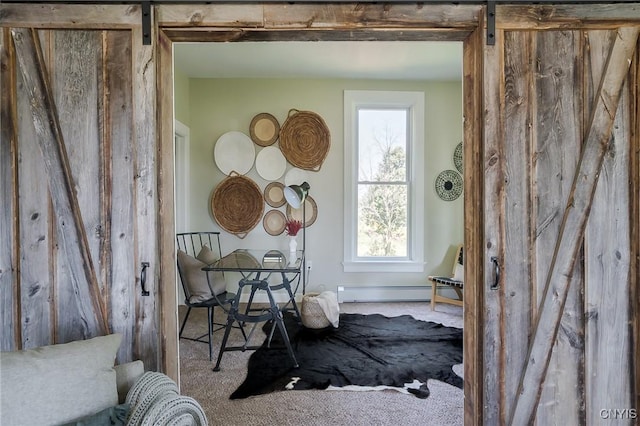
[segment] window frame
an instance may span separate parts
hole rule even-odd
[[[424,272],[424,207],[425,203],[424,178],[425,158],[424,154],[425,124],[425,93],[420,91],[386,91],[344,90],[344,257],[343,264],[344,272]],[[407,193],[408,197],[407,230],[408,245],[406,257],[371,257],[357,256],[358,186],[359,182],[358,163],[359,154],[358,147],[358,109],[406,109],[408,113],[409,130],[407,134]]]

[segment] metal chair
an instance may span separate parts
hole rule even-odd
[[[225,324],[214,322],[214,310],[218,305],[227,312],[231,309],[236,298],[235,294],[227,292],[223,274],[221,271],[210,283],[206,273],[200,269],[221,257],[220,232],[190,232],[176,234],[177,248],[177,265],[180,278],[185,295],[185,303],[187,307],[187,311],[180,328],[179,337],[185,339],[209,344],[209,359],[212,360],[212,333],[224,328]],[[206,308],[208,316],[208,332],[198,337],[187,337],[182,335],[190,314],[193,308]],[[244,329],[240,328],[245,336]],[[204,340],[205,335],[209,338]]]

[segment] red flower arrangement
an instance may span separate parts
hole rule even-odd
[[[298,220],[291,220],[287,219],[285,227],[285,231],[287,235],[292,236],[296,236],[298,232],[302,227],[302,222]]]

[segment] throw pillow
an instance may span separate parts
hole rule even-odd
[[[213,297],[212,291],[209,287],[206,273],[201,269],[208,264],[183,252],[180,249],[177,254],[178,264],[183,282],[189,295],[189,303],[197,303],[207,301]],[[216,295],[226,292],[226,283],[224,280],[216,279],[216,274],[212,273],[210,277],[212,280],[211,284]]]
[[[65,423],[81,417],[93,414],[118,403],[118,397],[116,383],[116,373],[113,368],[122,337],[119,333],[86,340],[48,346],[20,351],[0,353],[0,396],[0,424],[5,425],[25,424],[30,426]]]
[[[196,257],[199,260],[207,264],[211,264],[219,260],[219,258],[216,253],[209,248],[208,245],[203,245],[201,249]]]
[[[219,295],[226,292],[226,281],[223,272],[219,271],[211,271],[209,273],[214,294]],[[203,245],[201,249],[196,258],[201,261],[208,265],[209,265],[219,260],[219,256],[206,245]]]

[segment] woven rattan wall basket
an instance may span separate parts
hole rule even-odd
[[[231,172],[231,174],[220,183],[216,188],[213,195],[211,203],[212,213],[216,221],[224,230],[237,236],[243,238],[261,221],[264,209],[264,203],[261,190],[254,181],[246,177],[235,172]]]
[[[330,149],[330,135],[329,130],[325,122],[318,114],[308,111],[300,111],[293,109],[289,111],[288,117],[281,128],[279,137],[281,150],[286,159],[293,165],[299,168],[306,170],[318,171],[322,165]]]

